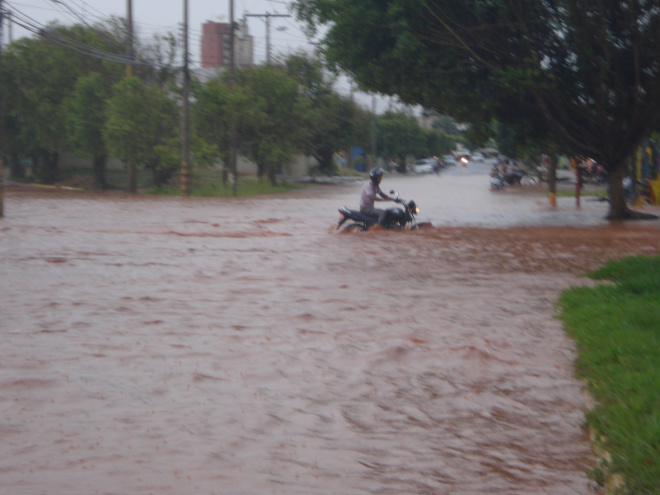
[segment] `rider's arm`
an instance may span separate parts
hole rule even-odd
[[[375,199],[379,201],[394,201],[394,198],[391,197],[387,195],[379,188],[376,195]],[[377,196],[380,195],[380,198]]]

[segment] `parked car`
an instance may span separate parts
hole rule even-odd
[[[453,155],[444,155],[442,159],[443,164],[446,166],[453,166],[457,164],[456,160]]]
[[[414,163],[413,168],[414,173],[418,174],[422,174],[433,173],[438,171],[440,167],[438,160],[434,158],[426,158],[418,160]]]
[[[479,152],[476,152],[472,154],[472,161],[481,162],[483,162],[485,158],[483,154]]]

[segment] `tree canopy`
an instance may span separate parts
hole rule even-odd
[[[303,138],[302,149],[317,160],[320,172],[329,175],[335,172],[334,157],[336,153],[346,151],[351,145],[363,145],[368,142],[369,116],[352,101],[336,93],[333,89],[335,78],[329,76],[321,60],[298,53],[284,60],[284,65],[288,73],[297,80],[304,95],[308,101],[307,110],[304,116],[304,125],[307,130]]]
[[[160,89],[145,84],[135,77],[127,77],[115,85],[112,96],[107,105],[107,119],[103,132],[105,141],[110,152],[125,161],[128,165],[143,164],[157,175],[171,171],[171,163],[168,171],[163,170],[159,150],[165,149],[178,132],[178,119],[179,113],[175,102]],[[129,180],[129,191],[136,192],[136,178],[133,173]]]
[[[625,206],[621,181],[625,160],[648,133],[658,125],[660,114],[660,0],[634,0],[623,2],[616,0],[299,0],[295,5],[299,18],[307,20],[312,30],[321,25],[328,26],[321,45],[328,60],[353,76],[363,89],[398,95],[405,103],[418,104],[475,125],[488,125],[493,118],[512,126],[536,128],[538,134],[550,134],[567,152],[593,157],[610,171],[611,206],[609,218],[624,218],[630,213]]]

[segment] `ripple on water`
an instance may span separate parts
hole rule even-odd
[[[1,444],[0,493],[104,493],[343,494],[390,493],[553,494],[588,493],[586,471],[595,464],[583,428],[583,400],[572,370],[574,348],[553,316],[553,302],[563,288],[582,282],[578,275],[612,257],[639,252],[660,253],[657,227],[611,228],[594,220],[599,212],[585,208],[576,227],[514,227],[515,197],[475,197],[480,178],[445,180],[441,177],[389,178],[394,189],[410,191],[436,227],[413,233],[371,232],[348,236],[334,234],[336,207],[357,202],[360,185],[313,189],[270,198],[223,200],[76,195],[30,196],[9,192],[0,248],[3,347],[0,356]],[[463,207],[466,218],[507,219],[506,229],[451,228]],[[533,218],[540,205],[519,218]]]

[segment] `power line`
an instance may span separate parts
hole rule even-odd
[[[245,17],[264,17],[266,20],[266,61],[269,65],[271,60],[270,57],[270,21],[271,17],[279,18],[280,17],[292,17],[287,14],[272,14],[268,12],[264,14],[244,14]]]
[[[72,39],[50,30],[33,19],[20,11],[14,10],[12,13],[12,21],[30,32],[54,44],[74,51],[81,54],[97,58],[107,61],[123,64],[129,64],[159,68],[171,68],[171,66],[144,62],[136,62],[131,57],[121,54],[105,51]]]

